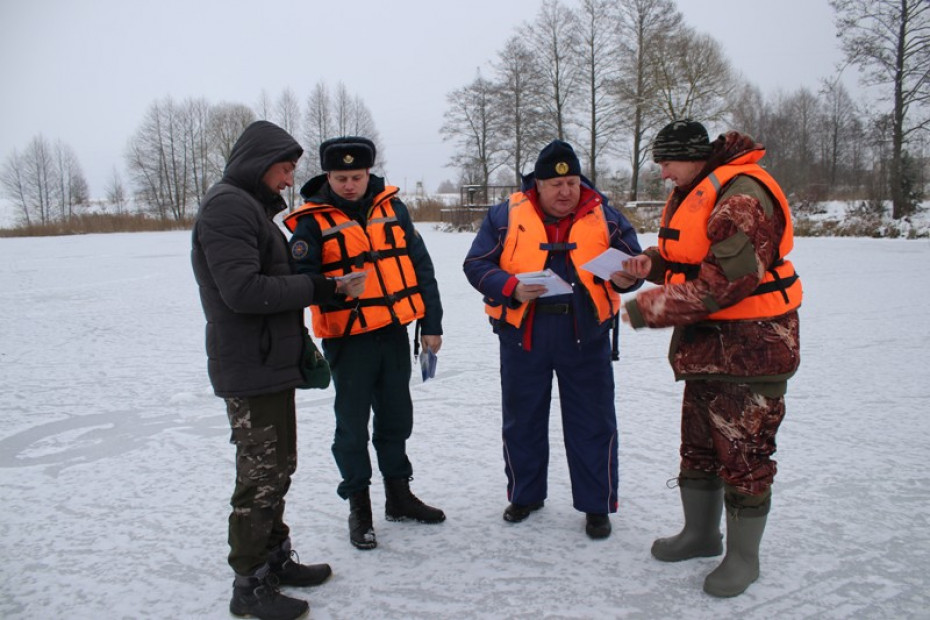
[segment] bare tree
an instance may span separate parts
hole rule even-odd
[[[303,120],[303,141],[309,151],[307,156],[301,160],[300,167],[303,175],[310,178],[322,172],[315,149],[326,139],[347,136],[361,136],[372,140],[378,153],[374,168],[379,171],[384,169],[386,161],[384,148],[372,114],[362,98],[351,93],[342,82],[332,93],[326,83],[321,81],[317,83],[307,100]]]
[[[611,94],[619,78],[620,59],[615,36],[616,27],[613,22],[615,15],[610,11],[614,4],[613,0],[582,0],[576,23],[578,52],[576,57],[579,91],[579,107],[582,113],[579,117],[579,124],[585,137],[582,141],[582,152],[587,155],[587,172],[590,180],[596,184],[598,178],[600,154],[609,154],[612,145],[618,137],[623,124],[619,111],[619,100]]]
[[[88,187],[77,158],[72,148],[58,139],[53,147],[41,133],[33,138],[22,153],[15,151],[9,156],[0,171],[0,187],[4,196],[13,202],[20,212],[22,222],[27,225],[38,224],[45,225],[56,219],[67,220],[73,213],[73,207],[88,203]]]
[[[191,205],[190,178],[191,155],[185,131],[186,124],[180,108],[170,97],[151,105],[141,126],[130,140],[127,152],[127,164],[136,186],[137,193],[144,203],[162,218],[172,217],[180,221],[186,216]]]
[[[631,169],[629,199],[635,201],[638,197],[641,171],[648,155],[649,143],[647,137],[656,132],[666,119],[658,104],[660,88],[659,77],[661,73],[652,66],[661,58],[668,43],[681,28],[682,17],[671,0],[620,0],[617,4],[618,15],[615,21],[617,28],[616,40],[620,48],[618,52],[618,78],[612,91],[619,101],[617,113],[631,139],[630,161]]]
[[[330,137],[346,136],[351,135],[349,127],[350,123],[349,119],[350,115],[351,101],[352,97],[344,83],[340,82],[337,86],[333,98],[332,103],[334,127],[335,135]]]
[[[255,121],[255,114],[249,107],[242,104],[228,103],[222,103],[210,107],[209,130],[209,164],[208,173],[210,186],[222,177],[226,161],[227,161],[234,145],[238,138],[247,126]]]
[[[54,155],[55,160],[53,193],[54,199],[58,204],[59,215],[62,220],[70,219],[74,213],[74,207],[87,204],[89,199],[87,183],[83,174],[78,160],[72,148],[58,139],[55,144]]]
[[[847,90],[838,79],[823,81],[820,95],[824,105],[824,139],[821,157],[825,164],[826,178],[831,186],[836,186],[840,181],[841,171],[854,172],[854,154],[860,128],[856,103]],[[842,179],[846,183],[854,183],[856,178],[854,174]]]
[[[682,26],[675,35],[667,40],[667,46],[658,54],[653,55],[653,60],[650,64],[656,72],[655,81],[658,88],[658,101],[667,121],[685,118],[698,118],[704,121],[720,121],[725,119],[729,100],[737,85],[731,68],[719,44],[709,36],[698,33],[689,27]]]
[[[780,142],[771,148],[776,152],[769,163],[770,170],[782,182],[798,191],[806,191],[811,181],[820,178],[819,161],[816,156],[817,129],[822,126],[820,102],[812,92],[805,88],[800,88],[782,101],[774,116],[782,119],[785,131]]]
[[[502,126],[504,122],[494,84],[481,76],[480,71],[475,80],[467,86],[454,91],[447,96],[449,107],[444,115],[445,121],[440,131],[444,141],[455,141],[458,149],[450,163],[461,171],[466,183],[487,186],[493,173],[506,163],[507,148],[503,138]]]
[[[578,33],[575,14],[558,0],[544,0],[535,21],[529,31],[529,40],[537,61],[537,69],[543,80],[540,100],[545,113],[542,120],[547,126],[550,136],[562,140],[568,140],[567,132],[572,100],[575,95],[575,86],[578,78],[577,63],[573,63],[572,58],[578,54]]]
[[[729,125],[740,132],[747,134],[758,140],[764,139],[764,129],[766,124],[767,106],[761,91],[758,87],[747,82],[740,83],[731,95],[730,104]]]
[[[123,214],[126,209],[127,203],[127,193],[120,174],[114,166],[112,175],[106,187],[106,197],[109,204],[112,205],[118,215]]]
[[[930,127],[930,2],[926,0],[830,0],[830,5],[834,9],[836,26],[847,60],[861,69],[865,85],[886,86],[891,104],[891,145],[889,178],[893,217],[898,220],[917,208],[913,200],[908,200],[905,187],[908,183],[903,168],[906,145],[919,135],[926,135]]]
[[[292,136],[298,136],[300,129],[300,103],[290,88],[285,88],[282,92],[277,101],[275,107],[275,122]],[[286,201],[289,206],[290,211],[295,207],[298,187],[292,186],[286,190]]]
[[[55,190],[55,159],[49,142],[40,134],[32,139],[21,155],[14,151],[7,161],[3,170],[2,179],[5,195],[17,205],[21,212],[23,221],[29,226],[36,223],[45,225],[54,219],[52,208]]]
[[[24,158],[14,149],[0,169],[0,187],[2,187],[2,195],[13,203],[20,213],[22,222],[29,227],[32,223],[29,189],[27,184]]]
[[[542,116],[536,95],[540,90],[539,74],[535,71],[533,54],[521,36],[513,36],[508,40],[494,65],[496,87],[494,101],[500,108],[500,126],[498,133],[508,162],[512,167],[511,182],[519,187],[525,166],[535,159],[536,154],[545,142],[546,135],[540,122]]]
[[[267,92],[263,88],[256,102],[254,109],[255,114],[259,120],[271,120],[273,105]]]
[[[321,81],[316,84],[311,94],[308,98],[305,110],[304,127],[304,137],[307,148],[312,150],[310,154],[301,161],[301,168],[308,179],[322,172],[319,160],[316,154],[316,147],[329,137],[333,137],[333,125],[332,102],[327,85]]]
[[[183,105],[181,112],[181,122],[185,124],[183,131],[190,162],[190,190],[194,203],[199,203],[213,182],[211,155],[210,133],[211,107],[204,98],[186,100]]]

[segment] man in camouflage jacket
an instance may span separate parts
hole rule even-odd
[[[788,380],[799,366],[800,281],[785,256],[790,251],[793,237],[788,204],[776,182],[756,164],[765,151],[748,136],[733,132],[720,136],[712,145],[702,124],[689,120],[673,122],[660,131],[653,146],[654,160],[661,165],[663,179],[671,180],[675,186],[663,213],[658,245],[626,262],[625,271],[663,285],[643,291],[625,306],[623,320],[636,329],[674,327],[669,356],[677,380],[685,380],[682,410],[679,485],[686,522],[681,534],[655,541],[651,553],[663,562],[718,555],[723,552],[719,523],[723,505],[727,506],[727,554],[720,566],[705,579],[704,591],[717,596],[736,596],[758,578],[758,549],[771,501],[771,487],[775,472],[775,435],[785,413],[784,396]]]

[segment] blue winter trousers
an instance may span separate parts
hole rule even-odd
[[[581,512],[603,514],[617,512],[618,454],[613,371],[610,359],[610,343],[607,335],[584,345],[575,343],[572,315],[536,315],[532,350],[528,351],[502,337],[500,351],[503,425],[503,452],[509,501],[520,504],[532,504],[547,498],[547,474],[549,459],[549,416],[552,397],[552,378],[554,372],[557,380],[564,440],[571,482],[574,507]]]

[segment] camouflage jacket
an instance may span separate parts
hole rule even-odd
[[[680,284],[666,285],[642,290],[635,299],[625,303],[632,327],[675,327],[668,356],[677,379],[712,379],[751,383],[762,393],[774,396],[784,393],[787,379],[797,370],[800,358],[798,313],[794,311],[774,318],[761,320],[713,321],[707,318],[712,311],[705,303],[710,298],[721,307],[732,305],[749,295],[757,286],[766,267],[773,263],[786,224],[780,210],[760,183],[751,178],[739,176],[723,188],[708,220],[706,233],[712,246],[725,241],[740,231],[748,237],[753,247],[757,270],[731,281],[711,249],[703,259],[697,277]],[[730,133],[714,142],[714,155],[691,186],[675,190],[670,208],[682,201],[692,187],[718,166],[751,148],[759,148],[746,136]],[[645,251],[653,261],[648,280],[660,284],[665,282],[665,263],[656,246]]]

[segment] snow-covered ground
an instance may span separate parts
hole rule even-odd
[[[676,532],[681,520],[677,491],[665,485],[676,474],[680,384],[674,384],[665,356],[669,331],[621,332],[622,360],[615,364],[620,429],[621,500],[612,538],[592,542],[583,533],[583,516],[572,509],[558,415],[553,415],[549,498],[545,508],[517,526],[500,519],[507,500],[500,445],[498,349],[482,312],[480,297],[466,282],[459,266],[473,236],[420,227],[437,265],[447,318],[436,380],[411,382],[417,419],[410,447],[416,494],[447,511],[448,521],[436,526],[385,522],[381,484],[373,486],[379,549],[365,553],[349,546],[346,529],[347,505],[334,493],[339,478],[330,453],[332,390],[298,392],[300,465],[288,499],[287,515],[301,560],[331,562],[335,576],[322,587],[306,591],[313,618],[927,618],[930,605],[930,406],[930,241],[800,238],[793,257],[806,286],[802,315],[803,362],[788,391],[788,414],[781,431],[772,511],[762,547],[762,578],[740,597],[724,601],[704,595],[700,587],[715,558],[666,565],[649,557],[652,539]],[[232,575],[226,563],[226,523],[234,460],[222,401],[213,396],[204,370],[203,319],[189,265],[189,234],[172,232],[0,240],[0,493],[0,617],[7,619],[226,618]]]

